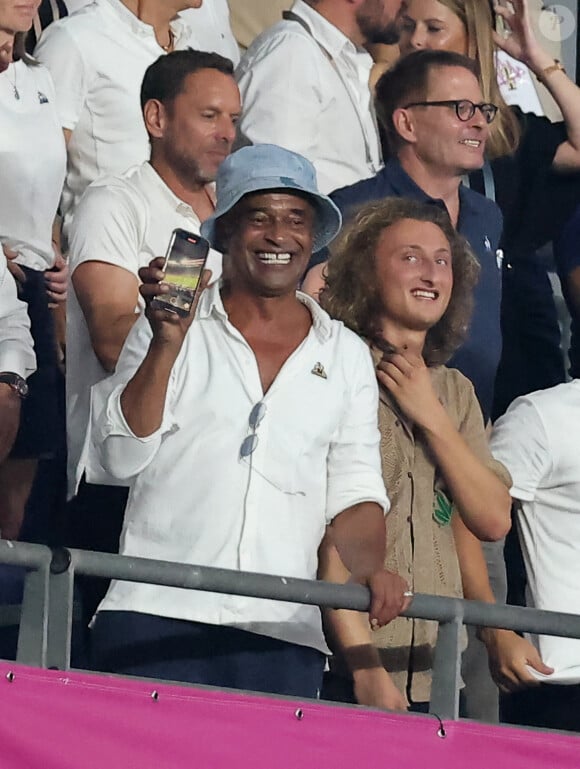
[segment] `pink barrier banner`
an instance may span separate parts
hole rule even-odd
[[[445,723],[445,737],[439,736],[440,724],[434,716],[393,715],[359,708],[337,707],[325,704],[143,682],[103,676],[47,671],[0,663],[0,768],[5,769],[320,769],[490,769],[577,769],[580,765],[580,738],[549,732],[537,732],[465,722]]]

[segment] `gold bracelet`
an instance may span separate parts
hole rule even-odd
[[[552,73],[557,71],[561,71],[566,74],[565,68],[559,60],[555,59],[553,64],[542,70],[542,72],[536,77],[540,83],[545,83],[546,78]]]

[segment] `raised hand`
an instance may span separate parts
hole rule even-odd
[[[503,19],[508,35],[504,36],[494,31],[493,33],[494,41],[499,47],[511,56],[529,66],[534,62],[538,53],[542,53],[542,49],[536,38],[531,21],[528,0],[512,0],[504,4],[495,3],[494,8],[495,14]]]
[[[139,277],[142,282],[139,290],[146,304],[145,314],[148,319],[152,329],[154,338],[157,343],[181,346],[184,338],[192,322],[201,296],[211,279],[211,270],[204,270],[196,296],[189,314],[184,317],[165,309],[160,309],[151,304],[156,297],[169,292],[169,286],[163,282],[164,276],[163,268],[164,260],[161,256],[152,260],[148,266],[139,270]]]
[[[438,418],[442,418],[444,410],[433,388],[430,372],[422,357],[406,352],[399,352],[385,355],[377,368],[377,377],[380,383],[390,392],[405,415],[420,427],[428,427]]]

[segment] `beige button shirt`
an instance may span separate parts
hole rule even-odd
[[[438,491],[445,491],[444,481],[433,462],[426,445],[409,421],[404,418],[388,393],[380,387],[379,422],[384,481],[391,500],[391,510],[387,520],[387,548],[386,567],[406,578],[414,592],[462,598],[461,575],[451,525],[440,525],[433,517],[435,498]],[[438,626],[436,622],[400,617],[373,634],[374,643],[379,648],[383,663],[400,690],[406,692],[414,702],[428,701],[430,697],[432,666]],[[509,487],[511,478],[505,469],[490,453],[482,416],[472,385],[459,371],[442,366],[431,368],[432,381],[436,392],[455,426],[476,456]]]

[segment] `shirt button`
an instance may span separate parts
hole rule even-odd
[[[410,479],[414,478],[413,477],[413,476],[412,472],[408,471],[410,472],[407,472],[407,477]]]
[[[400,423],[401,424],[399,420],[396,420],[395,422],[395,426],[398,427],[400,427]]]
[[[408,523],[411,523],[412,521],[412,516],[410,515],[406,517],[408,518],[406,519]]]

